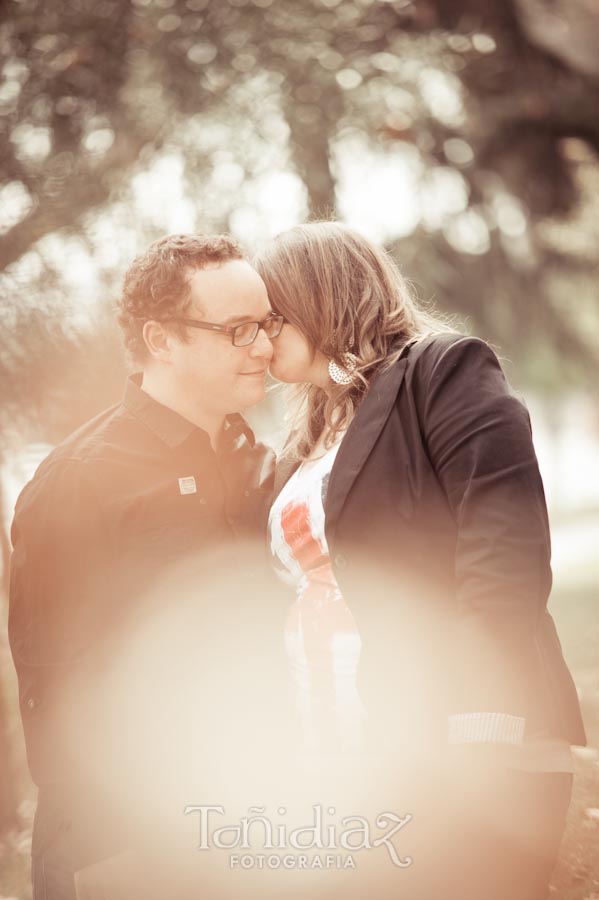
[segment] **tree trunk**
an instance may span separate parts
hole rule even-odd
[[[289,142],[292,161],[298,174],[305,184],[308,195],[310,218],[326,218],[334,214],[336,201],[335,190],[335,180],[331,171],[329,138],[336,132],[342,109],[342,99],[338,88],[332,77],[310,85],[309,73],[304,66],[288,63],[284,70],[287,86],[284,96],[284,114],[290,130]]]

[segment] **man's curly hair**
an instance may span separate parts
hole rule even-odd
[[[126,349],[136,363],[142,363],[147,359],[148,353],[142,334],[144,323],[149,320],[166,321],[173,317],[184,316],[189,304],[189,276],[191,271],[205,268],[211,265],[246,258],[238,242],[228,235],[192,235],[182,234],[165,236],[153,242],[144,253],[134,260],[124,277],[122,294],[117,303],[118,320],[123,332]],[[169,322],[169,326],[183,341],[188,339],[185,326],[175,322]]]

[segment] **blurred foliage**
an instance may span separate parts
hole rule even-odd
[[[0,272],[3,336],[0,348],[2,435],[24,416],[54,438],[93,411],[104,395],[113,397],[121,367],[106,310],[124,266],[146,241],[170,228],[159,207],[140,215],[133,185],[166,157],[179,160],[185,203],[197,228],[235,230],[240,208],[249,203],[246,189],[275,168],[293,173],[305,194],[305,215],[331,215],[339,205],[339,154],[342,147],[364,147],[364,171],[378,159],[407,160],[425,195],[414,230],[388,235],[397,258],[422,295],[444,309],[467,317],[473,330],[507,350],[524,380],[552,389],[586,378],[596,363],[597,324],[596,198],[599,194],[599,63],[592,37],[599,24],[599,10],[585,0],[260,0],[5,0],[0,9]],[[69,278],[70,260],[77,255],[97,271],[89,298]],[[443,213],[429,197],[461,192],[464,202]],[[388,221],[403,197],[390,193],[385,214]],[[78,326],[71,324],[74,296],[76,311],[87,310]],[[59,413],[59,397],[68,397],[68,408]]]

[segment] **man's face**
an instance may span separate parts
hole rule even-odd
[[[187,344],[173,335],[170,340],[170,357],[178,387],[190,397],[197,397],[198,405],[211,415],[222,415],[243,410],[262,400],[265,392],[265,376],[273,351],[272,344],[261,328],[253,344],[241,347],[234,346],[230,335],[189,327]],[[190,272],[190,303],[184,317],[214,324],[231,326],[249,321],[261,321],[269,315],[271,309],[265,285],[258,273],[244,260],[230,260],[218,266]]]

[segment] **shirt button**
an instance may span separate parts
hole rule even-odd
[[[248,498],[250,495],[250,491],[246,489],[243,493],[244,497]]]
[[[27,700],[26,704],[28,708],[28,709],[32,710],[35,708],[37,704],[35,698],[31,697]]]
[[[347,558],[342,554],[337,554],[334,559],[334,562],[337,568],[341,570],[346,568],[348,563]]]
[[[199,501],[200,504],[202,505],[206,505],[207,503],[207,499],[203,497],[201,497]]]

